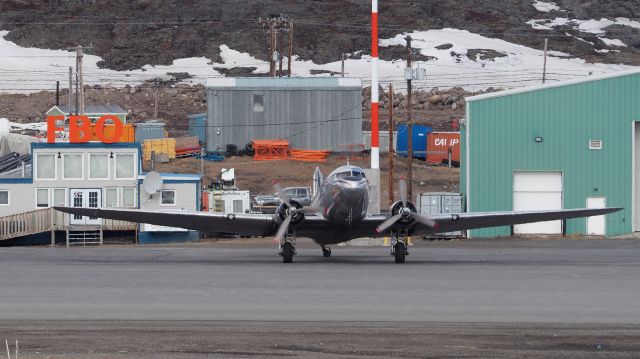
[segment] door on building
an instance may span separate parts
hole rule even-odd
[[[599,216],[593,216],[587,218],[587,235],[606,235],[606,228],[605,215],[601,215]],[[605,197],[587,197],[587,208],[606,208],[606,201]]]
[[[70,203],[72,207],[80,207],[99,208],[101,201],[101,189],[69,189],[70,197]],[[71,215],[70,224],[75,225],[97,225],[101,224],[101,219],[96,217],[92,217],[75,215]]]
[[[513,193],[513,211],[559,210],[562,209],[562,196],[563,192],[562,177],[562,173],[553,171],[538,172],[528,171],[514,172]],[[562,223],[559,219],[558,221],[553,221],[532,223],[514,226],[514,234],[562,234]]]

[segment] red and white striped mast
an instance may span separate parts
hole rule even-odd
[[[378,0],[372,0],[372,32],[371,55],[372,70],[371,85],[371,169],[379,169],[379,141],[378,102],[379,96],[378,73]]]

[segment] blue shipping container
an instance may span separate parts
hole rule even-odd
[[[207,114],[208,113],[202,113],[198,114],[188,115],[189,123],[189,136],[198,136],[200,143],[206,143]]]
[[[432,128],[427,126],[414,124],[412,127],[412,137],[413,157],[416,158],[426,159],[427,147],[427,135],[432,132]],[[401,124],[397,126],[397,137],[396,154],[406,157],[408,150],[408,126],[405,124]]]

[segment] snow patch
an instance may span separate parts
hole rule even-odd
[[[559,8],[555,2],[545,2],[537,0],[533,2],[533,6],[540,12],[560,11],[564,11]]]
[[[598,35],[601,35],[605,33],[604,29],[609,26],[614,25],[621,25],[630,27],[640,29],[640,22],[626,18],[620,17],[613,20],[602,18],[599,20],[594,19],[582,20],[556,17],[556,18],[551,20],[549,19],[536,19],[525,22],[535,29],[547,30],[551,30],[555,27],[559,26],[568,25],[572,26],[573,28],[582,32]]]
[[[482,90],[490,87],[511,88],[540,84],[544,51],[472,33],[465,30],[441,29],[400,34],[380,41],[380,51],[384,53],[385,47],[405,44],[404,36],[412,35],[413,45],[423,55],[436,58],[428,61],[414,61],[414,67],[427,68],[427,79],[413,82],[415,89],[444,88],[459,86],[472,91]],[[163,66],[146,65],[139,69],[128,71],[118,71],[100,68],[96,65],[102,58],[92,55],[84,55],[84,72],[86,85],[114,86],[118,88],[137,85],[156,78],[170,79],[173,72],[188,72],[191,77],[181,82],[192,84],[206,84],[207,79],[225,77],[213,68],[256,67],[252,74],[264,74],[268,72],[269,64],[246,53],[238,51],[226,45],[220,45],[221,62],[217,63],[205,57],[176,59],[171,65]],[[68,84],[68,67],[75,67],[75,53],[63,50],[51,50],[21,47],[5,39],[7,31],[0,31],[0,86],[0,92],[29,93],[54,90],[56,81],[60,81],[63,88]],[[547,81],[567,80],[587,76],[590,72],[598,74],[630,69],[630,66],[607,64],[591,64],[558,51],[549,51]],[[392,83],[400,91],[407,89],[404,78],[405,60],[400,59],[392,61],[379,61],[379,81],[384,86]],[[292,67],[294,76],[327,76],[326,74],[312,75],[313,70],[336,74],[341,72],[341,60],[325,64],[316,64],[309,60],[303,61],[294,55]],[[371,68],[371,56],[363,55],[359,59],[345,59],[345,77],[361,78],[366,87],[370,84]],[[451,48],[439,50],[435,46],[451,43]],[[472,53],[489,54],[485,59]]]
[[[627,45],[625,43],[618,39],[613,39],[605,38],[601,37],[600,40],[602,40],[606,45],[611,46],[623,47],[627,47]]]

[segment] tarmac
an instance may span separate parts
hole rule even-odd
[[[523,240],[515,239],[415,242],[405,264],[395,264],[386,247],[334,247],[332,257],[323,259],[320,248],[302,239],[293,264],[283,264],[271,240],[242,240],[225,242],[169,246],[118,246],[59,248],[38,247],[0,248],[0,338],[23,340],[31,357],[142,357],[279,356],[390,357],[389,346],[398,348],[398,355],[408,357],[439,357],[443,355],[482,357],[516,357],[555,354],[565,357],[584,357],[604,351],[623,357],[640,356],[640,241],[631,239],[601,240]],[[67,339],[66,346],[53,339],[60,335]],[[143,343],[156,343],[152,352]],[[128,347],[118,355],[116,346]],[[330,350],[323,343],[333,343]]]

